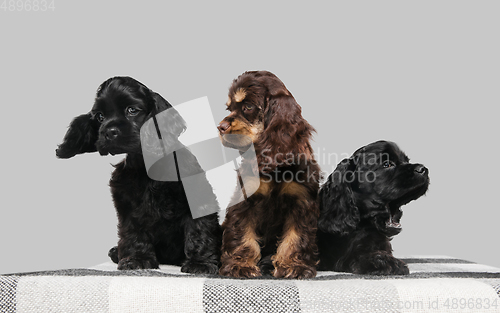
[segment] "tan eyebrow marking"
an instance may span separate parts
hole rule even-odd
[[[243,88],[239,88],[235,93],[234,95],[234,99],[236,102],[240,102],[244,100],[246,96],[246,92]]]

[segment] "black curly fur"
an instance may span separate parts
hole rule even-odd
[[[428,169],[420,164],[410,164],[407,156],[392,142],[378,141],[357,150],[351,158],[343,160],[321,188],[319,198],[321,214],[318,223],[318,242],[320,257],[319,269],[354,273],[359,274],[390,275],[390,274],[403,275],[410,273],[406,264],[392,255],[391,237],[398,234],[401,230],[399,223],[402,215],[401,206],[424,195],[429,185]]]
[[[150,118],[156,114],[172,107],[167,101],[133,78],[127,77],[115,77],[107,80],[99,87],[92,112],[76,117],[71,124],[62,143],[55,152],[59,158],[69,158],[82,153],[99,151],[100,155],[126,153],[125,159],[116,165],[110,181],[111,191],[118,218],[118,245],[110,250],[108,254],[121,270],[132,269],[158,268],[160,264],[169,264],[182,266],[182,272],[216,274],[218,270],[220,255],[221,231],[216,213],[193,220],[182,182],[178,181],[167,182],[155,181],[148,177],[141,149],[140,128]],[[194,156],[186,149],[177,152],[183,160],[183,170],[198,173],[202,172]],[[177,136],[186,127],[181,117],[169,125],[166,132]],[[212,191],[210,199],[205,199],[204,206],[209,207],[211,212],[218,211],[218,203]],[[209,185],[204,176],[199,184]],[[128,111],[132,106],[136,110],[133,115]]]

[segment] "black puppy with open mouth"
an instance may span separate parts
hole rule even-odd
[[[119,245],[111,249],[109,255],[121,270],[156,268],[161,264],[180,265],[183,272],[216,274],[218,270],[220,255],[221,230],[216,213],[193,219],[188,201],[182,181],[164,181],[151,179],[147,172],[143,151],[148,151],[154,154],[161,151],[159,142],[167,143],[168,148],[181,146],[177,138],[186,128],[185,122],[165,99],[131,77],[114,77],[105,81],[98,89],[94,105],[91,112],[76,117],[71,123],[62,143],[55,152],[58,158],[70,158],[78,154],[97,151],[102,155],[126,154],[125,159],[116,165],[110,181],[111,191],[118,218]],[[219,212],[217,200],[196,159],[187,149],[181,149],[179,157],[183,163],[181,170],[187,173],[200,174],[200,184],[209,188],[204,194],[203,202],[199,201],[202,211]],[[150,127],[152,142],[141,142],[141,127],[153,119],[157,128]],[[168,109],[170,118],[157,125],[156,115]]]
[[[428,169],[422,165],[409,163],[409,159],[394,142],[378,141],[358,149],[349,159],[344,159],[330,176],[320,190],[319,197],[321,214],[318,223],[318,242],[320,257],[319,269],[360,274],[389,275],[404,275],[409,273],[407,265],[392,255],[391,237],[402,231],[400,222],[402,215],[401,206],[419,198],[426,193],[429,183]]]

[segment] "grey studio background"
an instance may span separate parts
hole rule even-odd
[[[54,1],[55,11],[9,10],[9,2],[0,11],[0,68],[1,140],[0,273],[8,273],[93,266],[108,261],[107,252],[117,242],[115,213],[108,186],[112,168],[123,156],[101,157],[97,154],[85,154],[66,160],[55,159],[55,147],[60,143],[72,118],[90,110],[97,87],[109,77],[120,75],[132,76],[161,94],[174,105],[207,95],[217,123],[224,117],[228,88],[233,79],[246,70],[266,69],[273,72],[283,81],[302,107],[304,116],[317,130],[313,145],[323,171],[330,173],[342,157],[375,140],[385,139],[397,142],[413,161],[425,164],[430,170],[431,186],[426,196],[404,207],[403,232],[392,241],[396,255],[447,255],[499,267],[498,236],[499,205],[498,122],[500,51],[498,14],[500,3],[495,1],[425,1],[221,2],[175,3],[116,1]]]

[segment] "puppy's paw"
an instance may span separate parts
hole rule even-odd
[[[258,266],[263,276],[272,276],[275,269],[270,256],[267,256],[259,261]]]
[[[159,264],[156,260],[152,259],[140,259],[129,257],[121,259],[118,263],[118,269],[121,270],[126,270],[147,269],[157,269],[159,268]]]
[[[301,264],[275,265],[275,269],[273,272],[273,276],[277,278],[303,279],[312,278],[316,276],[316,268]]]
[[[260,269],[256,266],[247,266],[235,264],[231,265],[223,265],[219,272],[220,275],[224,276],[228,276],[238,278],[246,278],[257,277],[262,276]]]
[[[355,269],[353,272],[357,274],[384,275],[409,275],[409,270],[406,264],[402,261],[396,258],[389,254],[382,253],[380,254],[373,254],[368,257],[363,259],[359,264],[359,268]]]
[[[181,268],[181,272],[195,274],[217,274],[218,270],[218,268],[217,264],[209,263],[202,263],[191,261],[185,261]]]
[[[408,275],[409,273],[409,269],[407,265],[402,261],[396,258],[394,258],[389,262],[391,267],[390,274],[393,275]]]
[[[116,246],[114,247],[113,247],[109,250],[108,255],[110,258],[114,263],[118,263],[119,262],[118,255],[118,247]]]

